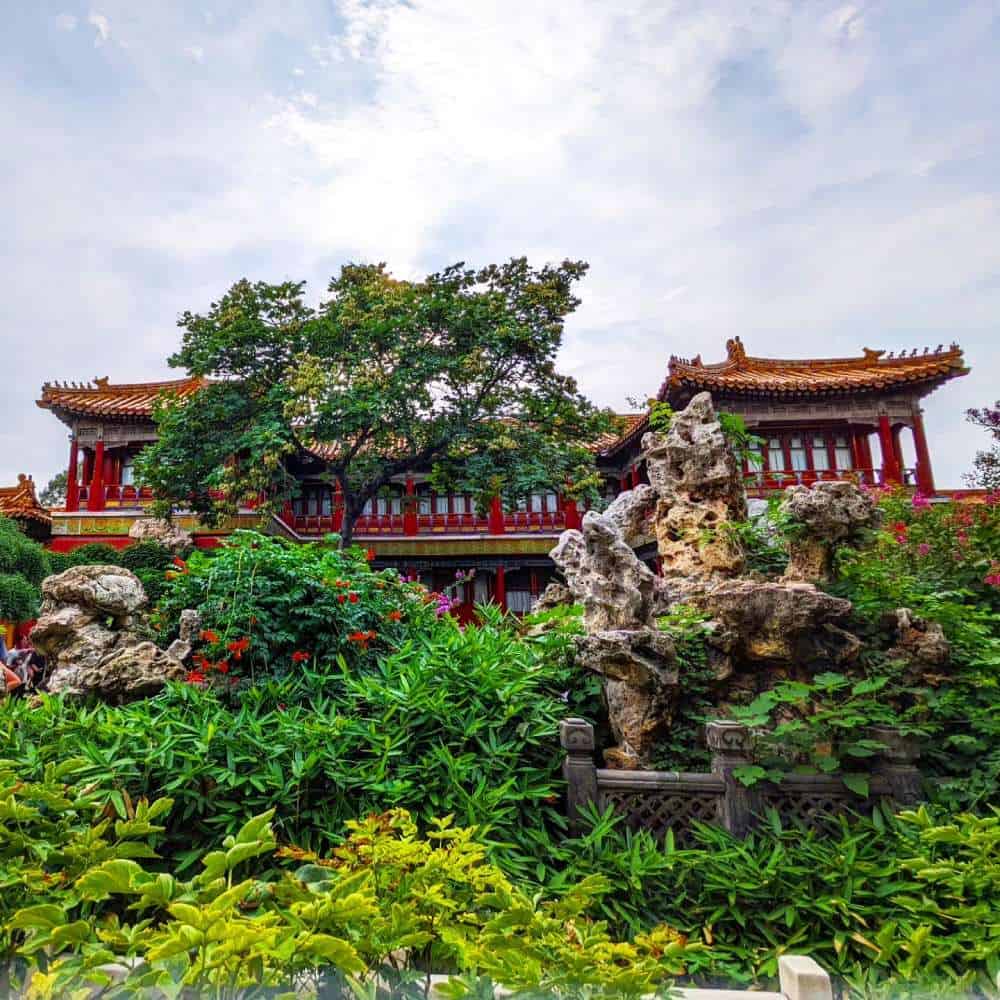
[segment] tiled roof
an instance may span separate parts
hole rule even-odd
[[[37,406],[63,414],[116,417],[151,417],[155,401],[163,393],[184,398],[196,392],[206,383],[202,378],[187,378],[169,381],[111,385],[106,377],[95,379],[94,384],[45,383]]]
[[[620,429],[616,432],[611,430],[602,435],[591,445],[591,450],[602,456],[608,455],[620,448],[646,429],[648,421],[648,413],[617,414],[616,416]]]
[[[15,519],[24,519],[33,520],[46,524],[51,524],[51,517],[46,509],[38,502],[35,491],[35,484],[31,477],[22,474],[18,475],[18,485],[9,487],[0,487],[0,515]]]
[[[647,413],[633,413],[631,414],[615,414],[616,429],[605,432],[589,445],[589,449],[600,456],[614,450],[633,436],[637,431],[645,428]],[[342,447],[338,442],[312,443],[307,449],[310,454],[324,461],[330,461],[337,457]]]
[[[969,373],[960,348],[956,343],[947,348],[940,345],[934,350],[891,352],[865,348],[862,356],[853,358],[789,360],[749,357],[738,336],[727,342],[727,359],[721,363],[704,364],[699,356],[693,359],[670,358],[668,376],[660,390],[659,399],[665,399],[679,390],[722,392],[731,394],[806,395],[879,391],[905,385],[934,384]]]

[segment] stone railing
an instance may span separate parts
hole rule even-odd
[[[837,774],[787,775],[779,782],[760,782],[747,787],[734,776],[734,770],[753,763],[750,729],[732,721],[715,721],[707,725],[707,740],[711,755],[711,772],[699,773],[601,769],[595,765],[595,741],[593,725],[581,719],[566,719],[560,723],[560,741],[565,754],[563,773],[567,783],[567,806],[570,823],[578,829],[581,809],[591,802],[602,812],[612,805],[632,829],[645,829],[660,838],[671,828],[677,841],[688,841],[693,821],[719,825],[737,836],[744,836],[768,809],[775,809],[784,822],[799,822],[810,828],[824,828],[838,812],[869,813],[877,801],[888,800],[898,805],[912,805],[920,799],[921,777],[915,763],[919,755],[915,741],[888,727],[875,727],[870,734],[886,746],[874,760],[867,798],[851,791]]]

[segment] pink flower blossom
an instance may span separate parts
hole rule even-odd
[[[928,509],[931,505],[927,497],[919,493],[915,493],[912,499],[912,507],[915,509]]]
[[[931,544],[924,542],[926,543],[920,543],[917,548],[918,554],[920,557],[926,556],[930,553],[931,549]]]

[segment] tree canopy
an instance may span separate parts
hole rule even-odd
[[[185,505],[213,524],[251,496],[275,510],[298,490],[288,462],[320,456],[331,483],[339,484],[344,502],[343,536],[348,540],[364,505],[402,474],[429,468],[436,487],[472,493],[482,509],[498,492],[509,502],[550,488],[578,498],[593,498],[599,483],[589,443],[610,426],[612,415],[593,406],[579,392],[574,380],[555,369],[566,317],[580,304],[572,289],[588,270],[582,261],[532,268],[524,257],[476,270],[458,264],[415,282],[394,279],[384,265],[346,264],[328,286],[329,297],[314,309],[304,302],[305,282],[238,282],[204,314],[182,314],[183,344],[169,364],[206,379],[205,387],[186,399],[164,398],[156,410],[159,438],[139,459],[139,475],[166,504]]]

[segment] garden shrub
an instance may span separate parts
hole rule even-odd
[[[0,619],[17,622],[29,620],[37,614],[40,598],[40,585],[48,571],[47,554],[41,545],[26,536],[14,520],[0,516]]]
[[[93,791],[79,792],[48,772],[42,785],[24,785],[0,769],[0,829],[10,837],[10,848],[0,847],[6,904],[0,914],[8,957],[13,944],[22,958],[41,966],[32,978],[30,995],[40,1000],[85,987],[111,988],[104,995],[146,995],[155,988],[173,995],[185,988],[228,998],[259,987],[320,990],[352,980],[356,996],[369,995],[376,975],[391,986],[417,981],[424,972],[462,973],[447,991],[454,998],[480,993],[479,981],[559,996],[639,996],[668,984],[697,946],[662,926],[627,943],[615,943],[604,924],[590,920],[587,910],[609,886],[593,876],[547,900],[519,889],[488,861],[472,830],[453,826],[449,818],[432,823],[424,839],[405,811],[389,811],[349,824],[347,840],[327,858],[290,844],[277,850],[277,867],[265,883],[246,874],[248,861],[276,853],[271,811],[250,819],[218,848],[199,857],[199,872],[186,881],[158,870],[152,845],[163,830],[155,821],[170,810],[170,800],[140,801],[113,824],[93,811]],[[112,986],[101,966],[117,960],[135,969],[122,985]]]
[[[196,608],[202,616],[202,645],[197,652],[200,672],[209,674],[220,662],[229,677],[287,676],[296,674],[305,662],[325,664],[336,674],[338,657],[350,662],[366,658],[367,651],[392,649],[427,629],[435,619],[438,606],[419,584],[404,583],[394,570],[372,572],[365,549],[340,549],[335,535],[329,543],[298,544],[248,531],[238,531],[210,556],[196,549],[187,560],[176,559],[174,568],[166,571],[167,582],[154,621],[165,642],[174,636],[182,609]]]
[[[398,639],[394,651],[355,650],[353,658],[293,664],[294,673],[234,689],[197,684],[172,685],[158,697],[123,706],[87,705],[45,695],[37,705],[9,704],[0,707],[0,740],[6,755],[19,760],[25,779],[39,776],[45,763],[78,756],[90,761],[90,780],[106,781],[134,798],[172,796],[177,802],[168,824],[168,848],[186,862],[257,813],[277,806],[281,836],[320,850],[334,842],[345,820],[390,807],[405,807],[422,821],[451,812],[461,824],[480,825],[505,869],[513,874],[534,873],[547,860],[552,832],[562,830],[557,727],[559,719],[575,710],[568,693],[576,673],[569,664],[567,638],[559,631],[526,640],[496,612],[488,613],[482,627],[462,629],[451,617],[434,618],[429,624]]]
[[[550,884],[552,891],[598,872],[610,882],[612,890],[600,900],[601,913],[616,926],[638,928],[662,922],[707,945],[706,950],[689,955],[688,972],[703,982],[766,980],[776,975],[778,957],[788,953],[808,954],[850,986],[855,995],[938,996],[946,991],[991,997],[1000,968],[1000,809],[991,806],[981,815],[923,808],[895,816],[880,806],[870,818],[841,816],[825,831],[807,830],[794,823],[783,827],[776,813],[769,811],[767,823],[742,841],[715,827],[697,824],[692,847],[676,848],[671,835],[660,845],[646,832],[623,831],[621,817],[591,811],[587,831],[553,848],[564,869]]]

